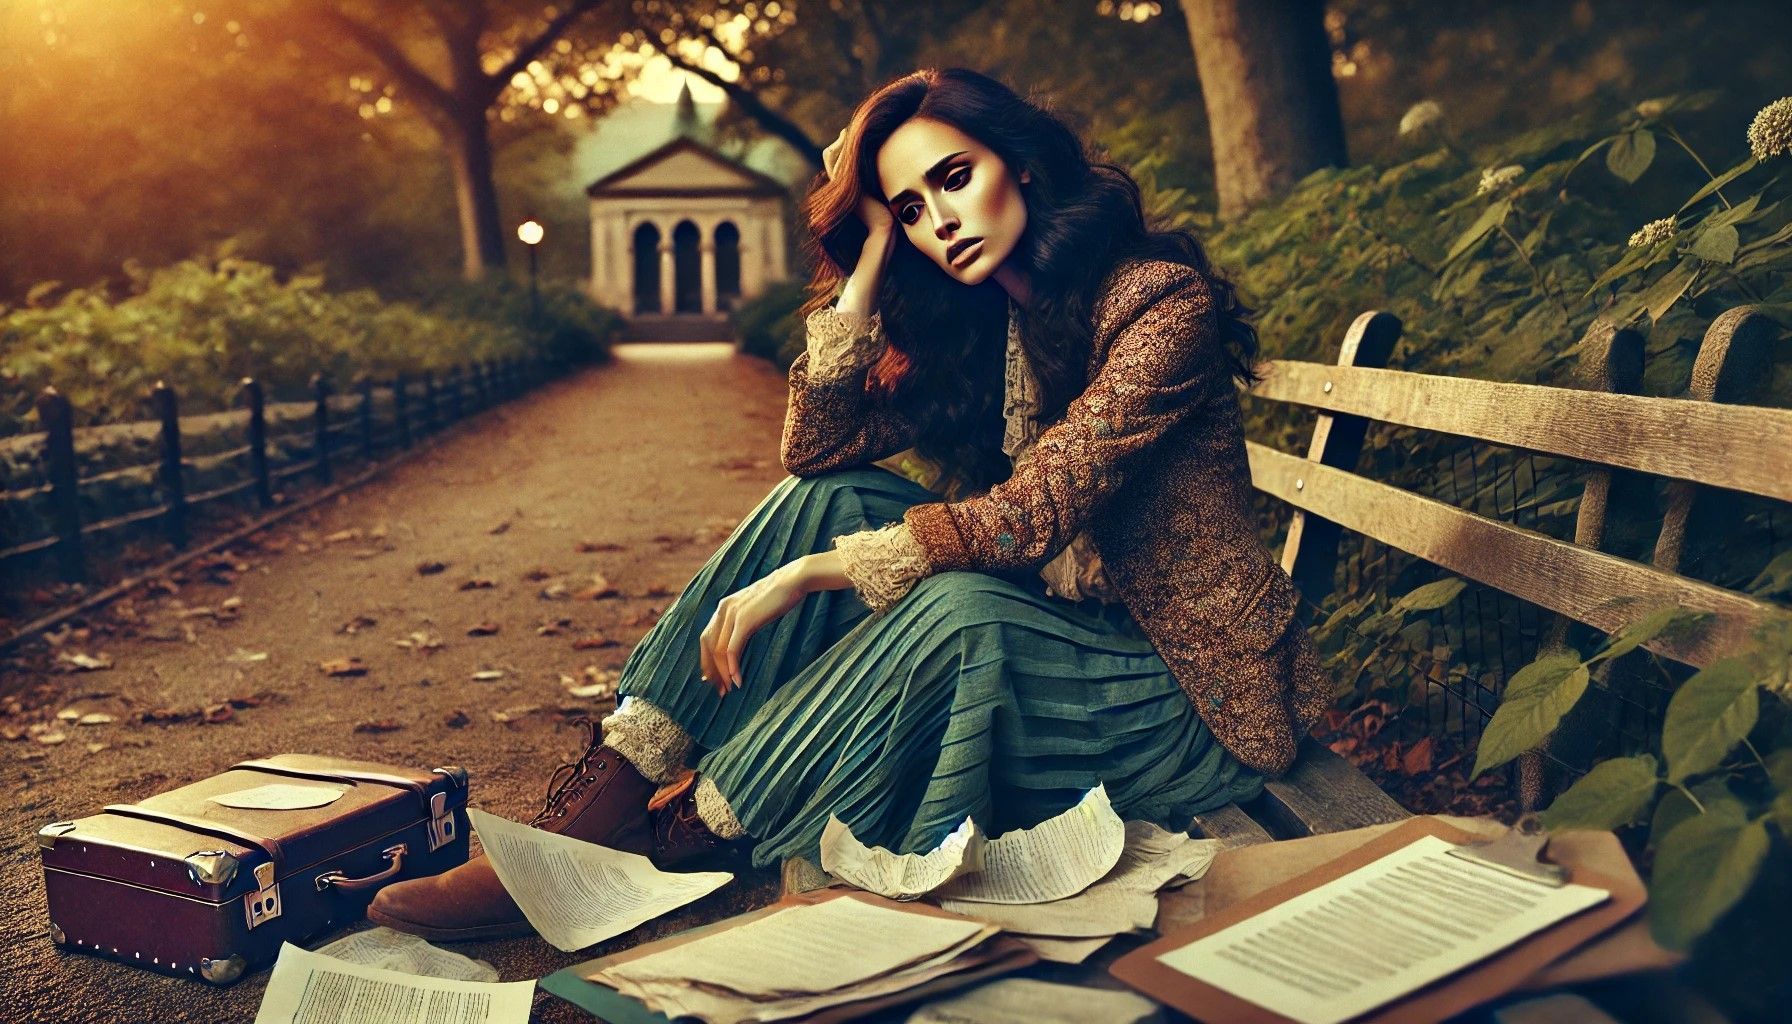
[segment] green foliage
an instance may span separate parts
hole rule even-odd
[[[298,275],[281,281],[272,267],[236,258],[225,245],[217,254],[150,271],[127,263],[133,294],[116,300],[102,289],[73,289],[54,302],[0,310],[0,435],[38,430],[32,402],[45,386],[53,385],[70,398],[79,426],[146,418],[148,389],[159,379],[171,383],[180,397],[183,416],[232,408],[242,377],[260,378],[273,400],[301,397],[311,374],[322,372],[341,389],[359,373],[383,377],[535,352],[551,358],[588,359],[606,351],[617,318],[566,289],[545,292],[540,329],[530,330],[527,295],[508,285],[457,286],[428,296],[429,308],[383,300],[372,291],[329,292],[318,275]]]
[[[797,314],[805,297],[805,286],[798,280],[787,280],[770,285],[762,294],[741,303],[731,314],[731,320],[741,352],[766,359],[781,369],[786,369],[803,347],[802,325],[798,322]]]

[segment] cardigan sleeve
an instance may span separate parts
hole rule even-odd
[[[1175,273],[1141,275],[1133,282],[1120,282],[1115,295],[1118,329],[1089,387],[1071,402],[1064,417],[1041,432],[1009,478],[979,495],[961,501],[914,504],[903,517],[931,572],[968,568],[991,570],[1037,569],[1064,548],[1092,519],[1166,434],[1203,410],[1211,393],[1231,383],[1229,365],[1217,343],[1217,320],[1210,287],[1198,270],[1174,264]]]
[[[781,460],[786,470],[799,477],[815,476],[834,469],[871,463],[912,446],[919,428],[897,410],[875,400],[864,388],[869,369],[886,347],[879,313],[863,319],[829,306],[814,310],[806,320],[806,348],[792,363],[788,372],[789,396],[781,444]]]

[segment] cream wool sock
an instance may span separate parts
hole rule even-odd
[[[657,784],[669,782],[681,773],[692,744],[691,737],[659,707],[636,696],[626,696],[618,709],[601,721],[603,742],[616,750],[647,779]]]
[[[698,815],[706,827],[716,835],[724,839],[733,839],[745,835],[745,830],[735,816],[729,804],[710,777],[699,775],[695,790],[694,798]]]

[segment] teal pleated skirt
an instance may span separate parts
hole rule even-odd
[[[830,814],[838,815],[863,842],[901,852],[930,851],[968,815],[991,837],[1058,815],[1102,782],[1118,814],[1185,831],[1193,814],[1258,795],[1265,779],[1218,744],[1124,605],[1050,596],[1036,573],[1024,581],[976,571],[945,571],[923,578],[886,613],[875,616],[851,589],[818,592],[752,635],[742,653],[742,685],[722,698],[700,678],[698,638],[722,598],[805,554],[830,550],[835,536],[896,522],[912,504],[940,500],[937,494],[887,469],[865,466],[781,481],[739,524],[631,653],[621,672],[619,695],[660,707],[692,736],[694,767],[712,779],[756,844],[753,859],[761,867],[795,854],[819,861],[819,838]]]

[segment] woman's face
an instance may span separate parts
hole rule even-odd
[[[951,125],[929,119],[912,118],[898,127],[878,152],[876,162],[879,179],[898,230],[949,275],[965,285],[977,285],[992,275],[1011,256],[1027,224],[1027,207],[1019,184],[1030,181],[1030,174],[1023,169],[1018,179],[996,153]]]

